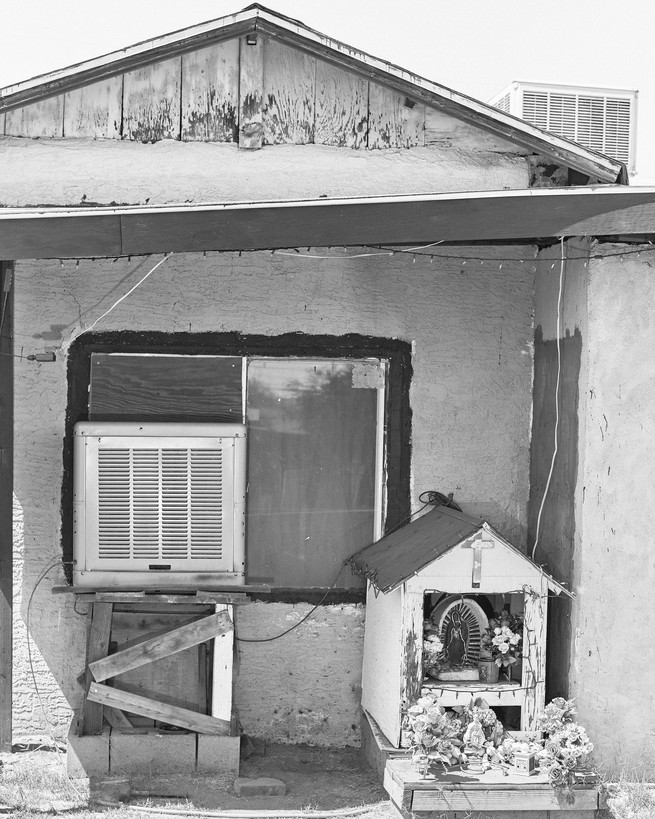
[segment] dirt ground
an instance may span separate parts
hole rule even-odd
[[[391,819],[396,816],[378,777],[367,765],[358,749],[325,749],[307,746],[267,745],[259,744],[247,758],[241,760],[239,776],[251,778],[268,777],[281,780],[287,785],[285,796],[239,797],[234,791],[234,775],[173,775],[133,776],[127,781],[113,777],[70,781],[67,776],[64,746],[42,746],[32,744],[0,757],[0,814],[9,812],[27,819],[47,813],[62,812],[85,819],[98,815],[115,816],[112,806],[121,810],[115,814],[128,818],[146,816],[150,819],[162,810],[168,819],[172,816],[192,816],[196,813],[249,812],[264,812],[304,811],[319,816],[331,813],[344,819]]]
[[[283,781],[287,789],[286,796],[240,797],[234,793],[233,776],[173,776],[145,778],[134,777],[130,782],[131,795],[128,805],[147,804],[153,806],[177,802],[190,803],[199,810],[267,810],[294,809],[335,810],[368,806],[377,808],[376,816],[386,816],[387,795],[377,775],[367,766],[358,749],[325,749],[307,746],[267,745],[241,761],[240,776],[250,778],[269,777]]]

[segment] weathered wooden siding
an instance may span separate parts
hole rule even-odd
[[[320,144],[361,149],[409,148],[418,146],[461,147],[471,150],[527,153],[522,148],[457,119],[393,89],[262,34],[226,40],[167,60],[163,60],[0,115],[0,133],[15,137],[121,139],[148,143],[164,139],[212,142],[238,142],[241,148],[258,148],[265,144]]]

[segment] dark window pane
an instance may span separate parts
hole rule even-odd
[[[247,508],[247,570],[249,582],[267,582],[279,587],[327,587],[333,583],[344,558],[373,539],[379,512],[376,507],[376,467],[378,394],[384,383],[382,364],[374,361],[274,359],[256,359],[249,362],[247,380],[247,421],[249,428],[249,488]],[[359,587],[361,581],[345,568],[339,578],[338,586]]]

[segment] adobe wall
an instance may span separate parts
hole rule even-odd
[[[561,689],[549,692],[575,696],[580,722],[585,725],[596,747],[595,755],[605,769],[615,774],[628,770],[652,779],[655,761],[655,696],[652,690],[649,639],[655,628],[655,611],[651,603],[655,574],[655,564],[649,544],[650,511],[655,504],[652,468],[655,452],[655,371],[652,360],[655,347],[655,283],[652,276],[652,248],[594,243],[587,263],[568,264],[565,279],[566,302],[560,334],[566,348],[577,336],[577,389],[566,388],[561,406],[564,418],[577,425],[577,450],[556,468],[555,501],[559,515],[546,503],[542,558],[568,566],[575,596],[566,628],[572,642],[563,678],[568,670],[568,691],[560,678]],[[557,270],[542,262],[537,278],[535,327],[542,327],[545,339],[555,340]],[[535,395],[535,418],[540,414]],[[531,521],[535,506],[531,498]]]
[[[326,260],[266,253],[236,254],[183,254],[172,256],[98,324],[97,330],[153,330],[173,332],[233,331],[275,335],[290,332],[339,335],[353,332],[413,342],[412,419],[412,509],[418,509],[418,493],[428,489],[453,492],[466,511],[481,513],[518,545],[526,544],[532,365],[533,253],[532,248],[448,249],[456,261],[403,254],[355,259],[345,257],[371,249],[325,249]],[[84,605],[77,614],[69,596],[50,594],[51,586],[63,584],[60,560],[62,453],[67,395],[66,345],[84,328],[88,327],[162,258],[156,257],[108,260],[23,261],[16,264],[16,352],[26,355],[55,347],[58,359],[53,363],[16,361],[15,454],[16,535],[15,732],[20,734],[51,729],[63,736],[72,708],[81,703],[81,690],[74,680],[83,670],[85,643]],[[359,740],[359,708],[364,617],[362,604],[325,605],[291,635],[273,643],[240,644],[235,700],[245,732],[281,742],[307,742],[324,745],[356,745]],[[239,609],[237,629],[245,636],[270,636],[289,627],[308,610],[309,604],[254,602]],[[56,567],[42,580],[31,601],[32,659],[41,700],[35,694],[27,651],[25,621],[35,582],[51,562]]]

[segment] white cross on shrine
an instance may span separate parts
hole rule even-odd
[[[482,549],[494,548],[494,539],[492,535],[483,529],[471,540],[463,544],[462,548],[473,550],[472,584],[472,588],[480,588],[481,583]]]

